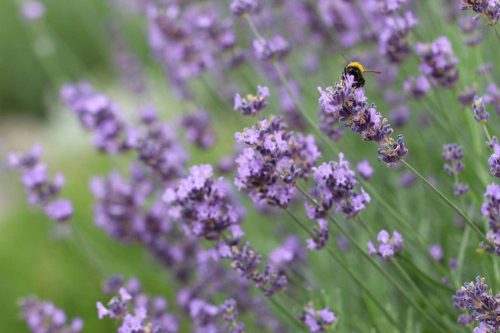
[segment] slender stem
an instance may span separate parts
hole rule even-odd
[[[397,260],[390,260],[400,273],[408,282],[421,299],[424,301],[428,300],[428,296],[427,298],[420,289],[406,271],[400,264]],[[437,314],[439,311],[432,302],[427,301],[426,303],[430,305],[434,310]]]
[[[400,162],[419,178],[422,180],[452,208],[458,213],[475,232],[484,240],[489,243],[490,242],[477,226],[473,222],[470,217],[465,214],[460,208],[449,199],[438,189],[429,181],[407,162],[404,159]]]
[[[266,298],[284,315],[286,316],[289,321],[294,323],[294,324],[304,332],[304,328],[302,322],[300,321],[292,314],[278,302],[278,301],[271,297]]]
[[[367,232],[371,239],[375,239],[376,238],[375,234],[371,232],[371,231],[358,214],[355,218],[359,223],[365,230]]]
[[[486,125],[486,124],[483,123],[482,126],[484,132],[488,140],[488,142],[492,142],[492,138]]]
[[[432,277],[430,276],[422,270],[411,260],[405,256],[403,255],[399,255],[400,258],[410,266],[414,270],[420,275],[425,278],[423,279],[433,285],[442,289],[449,292],[454,292],[454,290],[441,282],[436,280]]]
[[[328,247],[325,247],[328,253],[336,263],[340,265],[351,277],[366,294],[376,305],[384,314],[392,324],[396,327],[402,332],[404,332],[404,329],[400,325],[389,313],[385,308],[370,291],[369,288],[365,287],[362,281],[351,271],[347,265],[342,262],[335,252]],[[309,236],[313,237],[314,233],[298,218],[287,208],[285,210],[289,215]]]
[[[462,277],[461,277],[463,269],[463,265],[465,256],[465,251],[467,246],[469,242],[470,232],[470,228],[466,226],[460,243],[457,261],[456,278],[455,285],[459,284],[460,286]]]
[[[72,234],[78,249],[82,252],[89,262],[91,262],[94,267],[101,277],[102,278],[107,276],[104,266],[91,251],[83,239],[80,233],[76,227],[74,220],[70,225],[71,227]]]

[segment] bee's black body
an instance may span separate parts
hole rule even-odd
[[[353,76],[354,80],[354,82],[353,87],[358,88],[362,87],[365,85],[365,81],[363,75],[364,69],[363,67],[358,65],[358,63],[351,63],[345,67],[343,71],[344,75],[349,75]]]

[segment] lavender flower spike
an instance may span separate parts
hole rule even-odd
[[[230,6],[231,11],[234,15],[241,16],[248,14],[250,14],[257,13],[261,8],[261,1],[259,0],[232,0]]]
[[[225,230],[230,230],[234,238],[238,239],[243,236],[243,232],[238,224],[242,216],[242,209],[234,201],[231,197],[230,186],[221,178],[213,180],[213,168],[209,165],[196,165],[189,168],[189,176],[181,180],[176,188],[167,188],[163,196],[163,199],[169,207],[169,215],[174,219],[179,220],[187,225],[193,234],[198,237],[203,237],[210,240],[220,239]]]
[[[496,24],[500,19],[500,3],[496,0],[462,0],[460,5],[460,9],[465,10],[470,10],[476,12],[478,16],[483,16],[491,20],[490,25]]]
[[[490,171],[493,176],[498,177],[500,178],[500,145],[496,144],[495,143],[494,150],[494,151],[490,157],[489,156],[488,162],[490,167]]]
[[[482,97],[475,96],[472,106],[474,114],[474,119],[478,122],[483,124],[487,122],[489,118],[489,113],[486,111],[484,102]]]
[[[377,255],[386,260],[390,259],[397,253],[402,251],[403,247],[403,237],[396,231],[393,232],[392,237],[390,235],[386,230],[381,230],[377,236],[378,247],[370,240],[368,243],[368,251],[369,255]]]
[[[308,328],[311,333],[325,332],[328,331],[337,319],[335,314],[327,307],[323,309],[319,310],[314,309],[311,302],[304,307],[304,313],[301,318],[304,323]]]
[[[49,218],[57,222],[64,222],[71,218],[73,214],[73,207],[71,201],[64,199],[58,199],[59,193],[64,184],[64,179],[63,175],[59,173],[55,175],[53,180],[49,179],[48,171],[46,165],[40,161],[42,151],[39,146],[34,146],[31,151],[23,154],[18,154],[10,153],[8,160],[11,167],[16,169],[21,174],[26,193],[28,198],[28,202],[32,205],[37,205],[42,207]]]
[[[234,111],[241,110],[243,115],[250,115],[255,116],[268,105],[267,100],[270,95],[268,87],[263,86],[257,86],[257,93],[255,96],[250,94],[243,98],[238,94],[235,95],[234,100]]]
[[[474,330],[474,332],[484,332],[489,333],[498,332],[500,329],[500,317],[497,315],[500,307],[500,294],[493,295],[492,291],[485,282],[483,277],[477,276],[474,282],[465,283],[458,292],[457,291],[453,297],[453,305],[457,308],[467,312],[459,316],[458,322],[463,325],[468,325],[473,322],[477,322],[480,326]]]
[[[459,75],[457,67],[458,60],[456,56],[454,55],[451,44],[445,36],[441,36],[430,44],[418,43],[416,47],[416,53],[421,57],[422,63],[419,68],[420,72],[430,78],[431,82],[440,86],[447,88],[453,88],[457,83]]]
[[[480,244],[489,252],[494,253],[498,256],[500,256],[500,185],[494,184],[488,185],[484,196],[486,200],[483,204],[481,208],[483,218],[487,219],[488,223],[489,229],[486,235],[491,244]]]
[[[83,327],[83,321],[79,318],[74,318],[68,325],[67,321],[67,317],[64,311],[55,307],[51,302],[43,301],[33,297],[29,297],[22,300],[20,304],[21,313],[32,333],[78,333],[82,331]]]

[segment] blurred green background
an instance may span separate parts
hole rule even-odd
[[[0,4],[0,154],[2,160],[8,150],[24,150],[39,142],[45,149],[44,158],[52,172],[62,171],[68,180],[63,195],[72,199],[77,210],[74,219],[85,245],[64,237],[65,228],[56,228],[38,209],[27,205],[18,177],[0,166],[0,331],[5,332],[28,332],[25,324],[20,320],[16,303],[20,297],[33,294],[51,300],[66,311],[69,317],[80,316],[85,320],[85,332],[99,333],[112,332],[114,325],[108,320],[98,321],[94,302],[107,300],[100,290],[101,277],[97,268],[102,266],[106,274],[119,273],[140,278],[148,293],[165,295],[173,304],[175,288],[165,271],[136,246],[123,246],[109,239],[92,221],[92,199],[87,187],[89,177],[107,172],[113,165],[112,161],[93,152],[87,135],[80,130],[76,121],[59,103],[58,86],[65,81],[87,79],[117,100],[126,111],[133,110],[134,103],[119,84],[110,49],[109,22],[118,23],[131,48],[144,66],[160,113],[167,118],[180,114],[180,106],[171,98],[162,78],[161,69],[150,60],[143,20],[112,8],[106,0],[67,1],[46,0],[47,16],[43,23],[25,24],[19,13],[18,1],[2,0]],[[435,96],[419,104],[413,103],[412,125],[402,130],[410,149],[410,160],[426,174],[438,175],[438,185],[451,195],[451,181],[442,171],[441,144],[457,141],[464,145],[466,170],[462,178],[472,186],[471,201],[461,203],[477,219],[484,185],[493,181],[486,165],[487,153],[483,148],[480,128],[475,128],[470,112],[465,112],[456,101],[456,92],[445,91],[438,98],[444,108],[437,111],[432,103]],[[341,146],[354,164],[368,157],[377,170],[372,184],[379,189],[388,203],[398,208],[427,244],[439,242],[444,246],[446,260],[440,265],[446,272],[447,260],[456,255],[464,233],[453,225],[453,214],[419,183],[410,190],[402,190],[399,185],[400,170],[390,170],[376,161],[375,146],[360,142],[360,138],[347,132]],[[351,294],[357,288],[344,273],[335,266],[323,251],[308,255],[308,276],[318,287],[314,292],[315,297],[324,289],[328,302],[340,316],[339,331],[367,332],[365,323],[351,318],[374,316],[382,327],[389,328],[370,303]],[[433,11],[419,10],[430,14],[421,18],[423,22],[417,30],[428,42],[444,33],[450,38],[460,59],[461,87],[477,82],[482,92],[487,84],[474,74],[477,66],[487,62],[498,62],[499,44],[490,32],[480,50],[465,48],[457,26],[444,21],[441,7],[434,2],[421,1],[422,6],[432,6]],[[210,152],[191,151],[193,159],[189,164],[212,163],[232,150],[232,132],[253,121],[240,119],[230,111],[231,106],[218,104],[206,91],[200,94],[198,101],[214,115],[214,124],[220,143]],[[245,228],[253,245],[262,253],[266,253],[280,242],[286,234],[298,231],[286,218],[264,218],[250,210]],[[406,321],[408,332],[419,331],[419,317],[409,309],[396,306],[402,299],[352,251],[344,256],[360,275],[372,277],[367,282],[378,296]],[[321,65],[328,69],[300,79],[307,88],[304,98],[310,114],[316,113],[317,101],[316,86],[331,84],[342,70],[343,60],[339,57],[323,57]],[[477,240],[471,235],[470,242],[463,245],[466,267],[460,278],[466,282],[481,272],[498,291],[500,281],[489,257],[476,260]],[[385,212],[375,199],[363,216],[374,231],[388,224],[397,227],[393,217]],[[435,272],[425,250],[410,243],[408,250],[420,267],[439,279],[441,272]],[[436,126],[424,129],[417,127],[419,113],[438,113],[450,122],[447,128]],[[411,73],[416,74],[417,61],[413,57],[398,74],[398,85]],[[374,92],[376,88],[368,84],[368,94],[383,113],[387,112],[382,95]],[[450,295],[428,289],[429,301],[438,303]],[[238,74],[245,75],[253,80],[252,84],[264,83],[246,66]],[[357,233],[358,244],[365,244],[369,236]],[[493,114],[492,127],[498,131],[498,117]],[[459,315],[450,305],[444,312]],[[302,55],[293,53],[291,63]],[[274,99],[269,110],[276,109],[277,103]],[[498,70],[492,78],[498,82]],[[352,319],[347,324],[344,315]]]

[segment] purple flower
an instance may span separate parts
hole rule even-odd
[[[381,257],[386,260],[390,259],[397,253],[403,251],[403,237],[396,231],[393,232],[392,237],[390,235],[386,230],[381,230],[377,236],[378,247],[370,240],[368,243],[368,251],[369,255],[377,255]]]
[[[252,14],[256,13],[260,10],[262,6],[260,0],[232,0],[230,6],[231,11],[234,15],[241,16],[248,14]]]
[[[258,270],[261,264],[262,256],[258,254],[251,248],[249,243],[247,243],[242,247],[235,245],[230,246],[230,252],[228,258],[231,259],[231,266],[242,276],[249,280],[255,282],[256,286],[263,291],[265,296],[270,297],[285,289],[287,284],[287,277],[282,271],[272,266],[269,263],[265,263],[262,271]]]
[[[211,119],[209,114],[205,111],[199,110],[199,111],[188,114],[182,117],[181,124],[185,131],[185,136],[188,141],[202,149],[206,149],[212,147],[215,143],[215,134],[211,127]]]
[[[256,58],[262,61],[282,60],[290,53],[291,47],[289,43],[280,35],[276,35],[268,40],[263,38],[259,38],[253,41],[253,47]]]
[[[431,80],[431,82],[440,86],[447,88],[453,88],[456,84],[459,76],[457,66],[458,60],[453,52],[451,44],[445,36],[441,36],[430,44],[418,43],[416,47],[416,52],[421,58],[422,62],[419,68],[420,72]]]
[[[305,251],[300,242],[300,239],[296,236],[287,236],[284,241],[283,244],[273,250],[269,255],[269,260],[275,268],[284,269],[289,268],[299,263],[304,261],[306,256]]]
[[[44,17],[45,13],[45,7],[43,3],[39,1],[35,0],[31,0],[23,2],[22,7],[22,14],[24,18],[28,21],[35,21],[40,19]]]
[[[45,207],[45,211],[47,215],[52,219],[57,222],[63,222],[69,219],[73,214],[73,207],[71,201],[64,199],[60,199],[50,203]]]
[[[460,10],[469,10],[473,11],[477,13],[476,17],[483,16],[487,18],[491,21],[490,24],[493,25],[497,23],[500,19],[500,4],[495,0],[462,0],[460,6]]]
[[[460,103],[464,106],[471,106],[471,105],[474,100],[475,95],[476,97],[477,91],[477,86],[473,85],[472,86],[466,87],[464,89],[457,97]]]
[[[425,76],[422,75],[416,78],[412,76],[411,78],[410,76],[405,82],[404,80],[403,86],[404,90],[408,93],[408,95],[417,100],[421,99],[429,91],[431,87],[429,82]]]
[[[396,128],[404,127],[406,125],[410,118],[411,114],[410,108],[406,105],[401,105],[390,111],[389,118]]]
[[[469,191],[469,186],[463,183],[458,182],[453,185],[454,195],[457,197],[459,197],[463,195]]]
[[[440,244],[433,244],[428,247],[428,251],[431,256],[434,260],[438,262],[442,260],[443,258],[443,250]]]
[[[141,132],[135,132],[130,134],[127,144],[135,150],[138,156],[139,160],[150,168],[166,183],[184,175],[184,168],[189,158],[189,155],[177,139],[176,133],[172,127],[167,123],[161,123],[153,116],[143,120],[145,127]],[[199,132],[193,135],[192,131],[187,130],[186,134],[194,140],[198,139],[205,143],[209,143],[212,140],[210,131],[206,128],[207,132],[203,133],[203,138],[198,137]]]
[[[108,302],[106,306],[99,302],[96,303],[99,320],[108,317],[116,321],[121,322],[117,332],[122,333],[151,332],[177,333],[179,329],[178,319],[167,311],[167,300],[162,297],[157,296],[153,297],[140,292],[140,285],[136,279],[131,279],[127,285],[120,287],[116,295]]]
[[[94,145],[99,150],[111,154],[121,153],[127,150],[125,134],[125,124],[118,118],[121,111],[116,104],[103,94],[96,92],[89,83],[84,82],[80,83],[63,85],[60,94],[62,99],[71,111],[77,115],[83,128],[94,133]]]
[[[462,162],[464,155],[463,157],[462,147],[457,144],[444,144],[443,147],[443,159],[445,160],[444,169],[448,174],[453,176],[456,175],[462,171],[464,167]]]
[[[167,204],[169,208],[169,214],[172,219],[181,221],[187,225],[192,233],[196,236],[211,240],[215,240],[220,239],[224,232],[228,230],[232,232],[233,238],[238,239],[243,236],[243,232],[239,226],[239,222],[242,216],[242,208],[237,205],[231,196],[231,190],[229,184],[224,181],[222,177],[218,179],[213,179],[213,171],[211,165],[199,165],[193,166],[189,169],[189,176],[180,180],[176,188],[167,188],[162,198]]]
[[[11,153],[8,158],[9,165],[20,173],[29,204],[33,205],[37,205],[44,208],[46,215],[53,220],[57,222],[62,222],[70,219],[73,214],[73,210],[71,202],[65,199],[58,199],[59,193],[64,184],[64,179],[63,175],[59,173],[54,176],[53,180],[49,179],[48,169],[46,165],[40,161],[42,150],[40,146],[34,146],[31,151],[21,154]]]
[[[488,220],[489,229],[487,233],[487,237],[491,244],[482,244],[482,246],[488,251],[500,256],[500,185],[494,184],[489,184],[484,195],[486,200],[483,204],[481,209],[483,217]]]
[[[500,91],[497,86],[493,83],[490,83],[487,88],[486,93],[483,97],[484,103],[487,104],[491,104],[497,113],[498,114],[500,114]]]
[[[500,145],[496,144],[494,147],[494,151],[490,157],[489,157],[488,161],[492,175],[496,177],[500,177]]]
[[[318,87],[320,94],[319,100],[320,110],[320,117],[322,120],[332,124],[338,121],[344,124],[345,127],[349,127],[352,131],[360,133],[363,140],[368,141],[373,141],[379,143],[379,159],[389,165],[395,164],[405,157],[407,153],[402,136],[399,136],[396,142],[391,137],[393,130],[387,120],[376,110],[376,106],[368,103],[363,89],[355,88],[354,76],[346,75],[341,82],[337,83],[334,87],[328,87],[324,89]]]
[[[391,166],[400,162],[407,155],[408,151],[404,143],[403,137],[400,133],[395,141],[392,137],[382,144],[380,146],[378,150],[379,157],[377,158],[390,166]]]
[[[308,328],[311,333],[323,332],[328,331],[330,327],[334,324],[337,318],[335,314],[327,307],[320,310],[316,310],[310,302],[304,308],[304,312],[301,318],[304,323]]]
[[[240,94],[236,94],[234,98],[234,111],[241,110],[243,115],[250,115],[255,116],[268,105],[267,100],[270,95],[268,87],[262,86],[257,86],[257,95],[248,95],[244,98],[241,97]]]
[[[250,148],[245,148],[236,160],[238,167],[235,183],[239,190],[245,189],[256,204],[263,202],[280,207],[286,207],[296,192],[294,184],[300,178],[307,179],[311,169],[315,164],[320,155],[313,136],[305,136],[289,131],[282,118],[273,116],[259,122],[252,127],[235,134],[236,141],[247,145]]]
[[[226,332],[235,333],[245,333],[245,325],[240,321],[238,319],[239,314],[237,308],[237,302],[233,299],[228,299],[220,306],[220,310],[223,314],[223,318],[227,323]]]
[[[372,177],[374,171],[368,160],[364,160],[356,165],[357,170],[362,177],[363,179],[368,180]]]
[[[329,237],[328,221],[319,217],[317,220],[317,225],[313,229],[313,237],[308,239],[307,240],[307,250],[319,250],[325,247]],[[306,206],[306,209],[308,209],[310,206]]]
[[[474,96],[474,101],[472,105],[472,106],[474,114],[474,119],[478,122],[483,124],[487,122],[489,118],[489,113],[486,111],[484,102],[483,97]]]
[[[475,328],[474,332],[497,332],[500,328],[500,320],[498,316],[498,310],[500,307],[500,294],[493,295],[491,290],[485,282],[484,278],[477,276],[474,282],[465,283],[455,294],[453,297],[453,305],[457,308],[467,312],[459,317],[459,323],[463,325],[467,325],[473,322],[476,322],[480,324],[479,328]]]
[[[314,206],[310,203],[306,203],[306,208],[309,218],[314,219],[324,218],[328,213],[330,209],[334,207],[335,212],[342,211],[349,218],[356,216],[371,200],[370,196],[361,188],[360,193],[355,192],[355,186],[358,183],[356,179],[355,174],[350,168],[349,162],[345,160],[343,154],[340,152],[338,163],[333,161],[321,164],[320,166],[313,168],[313,178],[315,183],[312,191],[312,195],[316,200],[319,206]]]
[[[51,302],[40,300],[34,297],[23,298],[20,304],[21,314],[23,318],[26,322],[32,333],[77,333],[82,331],[83,327],[83,321],[79,318],[74,318],[71,323],[67,323],[67,318],[64,311],[55,307]]]
[[[389,62],[394,63],[402,63],[410,53],[410,45],[408,40],[408,36],[411,32],[418,22],[411,12],[407,12],[401,17],[387,17],[385,20],[385,27],[381,32],[379,38],[379,47],[380,53],[386,57]]]

